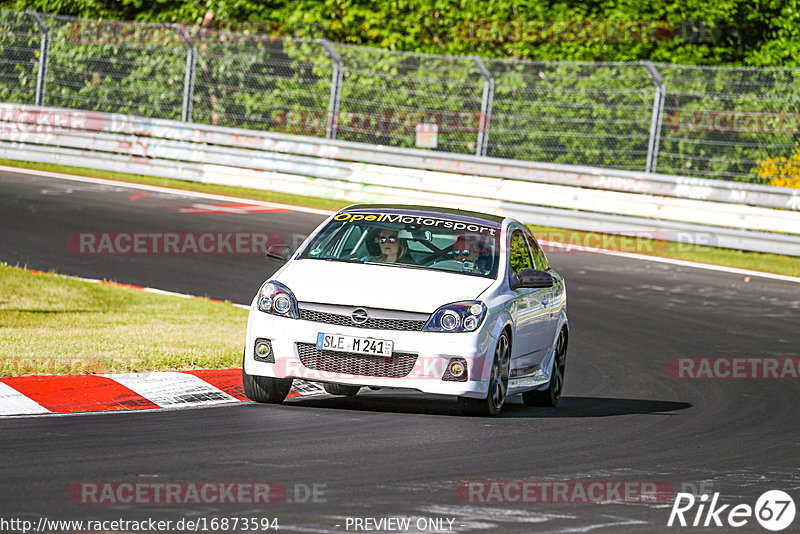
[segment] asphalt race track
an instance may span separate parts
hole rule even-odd
[[[353,518],[451,519],[423,530],[446,532],[721,532],[731,527],[667,527],[673,499],[658,503],[537,502],[464,502],[458,485],[471,481],[649,481],[669,484],[676,491],[719,496],[719,504],[754,504],[765,490],[784,489],[800,503],[800,380],[691,380],[670,378],[666,362],[676,357],[800,357],[800,284],[678,266],[598,254],[552,252],[548,259],[567,279],[571,333],[564,398],[557,409],[527,408],[513,398],[500,417],[488,419],[457,416],[454,401],[416,394],[368,391],[353,399],[326,396],[293,400],[277,407],[247,403],[211,408],[150,412],[7,418],[0,420],[0,508],[3,516],[28,520],[157,519],[257,517],[278,519],[279,529],[291,532],[360,532]],[[71,234],[83,232],[275,232],[288,237],[309,232],[323,217],[319,214],[296,212],[189,213],[179,208],[222,201],[4,172],[0,173],[0,261],[68,274],[100,278],[248,303],[264,278],[278,267],[257,254],[78,254],[67,248]],[[279,504],[82,504],[69,489],[79,483],[276,482],[287,488],[287,499]],[[736,532],[768,532],[752,518]],[[797,532],[799,517],[787,531]],[[685,516],[693,521],[697,507]]]

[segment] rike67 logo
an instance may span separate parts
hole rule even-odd
[[[675,498],[667,526],[698,527],[722,526],[737,528],[747,525],[753,518],[764,528],[771,531],[782,531],[793,523],[796,512],[795,504],[791,496],[781,490],[770,490],[760,496],[753,507],[748,504],[738,504],[733,506],[729,504],[718,505],[719,493],[714,493],[710,500],[708,495],[704,494],[698,497],[690,493],[678,493]]]

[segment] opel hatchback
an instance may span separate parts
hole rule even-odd
[[[363,388],[404,388],[426,393],[454,396],[465,414],[497,415],[510,395],[521,394],[525,405],[556,406],[563,389],[569,331],[566,310],[565,280],[549,266],[546,256],[527,227],[513,219],[446,208],[392,205],[353,205],[328,217],[296,251],[282,256],[286,263],[260,287],[250,307],[243,365],[243,387],[248,398],[259,402],[280,403],[286,398],[295,379],[320,382],[329,394],[354,396]]]

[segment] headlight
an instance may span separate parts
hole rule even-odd
[[[486,314],[486,305],[479,301],[466,301],[446,305],[436,310],[424,327],[422,331],[443,332],[471,332],[477,330],[481,324]]]
[[[261,287],[257,301],[257,306],[260,311],[284,317],[298,319],[299,315],[296,299],[290,290],[281,283],[273,281],[268,281]]]

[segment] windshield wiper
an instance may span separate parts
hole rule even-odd
[[[418,269],[431,270],[435,270],[428,267],[418,265],[403,263],[393,263],[383,262],[369,261],[365,261],[364,264],[373,265],[382,265],[398,267],[407,268]]]

